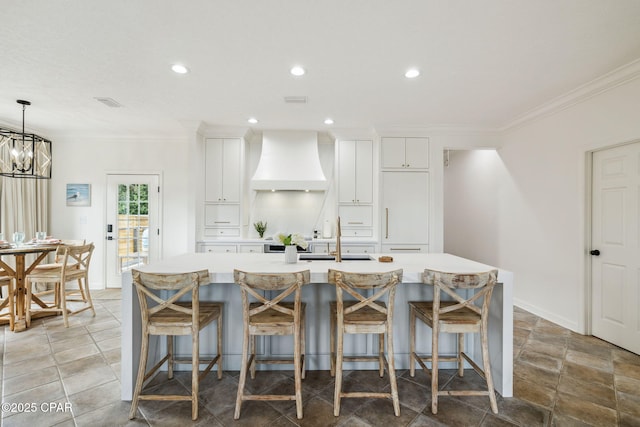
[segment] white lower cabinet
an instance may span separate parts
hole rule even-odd
[[[238,244],[239,252],[242,253],[263,253],[264,251],[264,245],[260,245],[240,244],[239,246]]]
[[[365,253],[376,253],[376,245],[364,245],[358,244],[354,245],[350,244],[342,244],[342,253],[362,254]],[[335,243],[314,243],[313,248],[312,247],[314,253],[327,253],[335,251],[336,247]]]
[[[226,244],[222,245],[214,244],[201,244],[198,251],[200,252],[219,253],[237,253],[237,245],[232,245]]]

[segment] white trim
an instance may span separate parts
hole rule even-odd
[[[551,115],[575,105],[630,81],[640,77],[640,58],[611,71],[597,78],[543,104],[515,118],[498,130],[502,132],[509,132],[532,121]]]
[[[559,316],[555,313],[549,311],[545,309],[539,307],[519,298],[513,297],[513,305],[523,309],[537,316],[571,330],[577,333],[582,334],[579,329],[579,325],[574,321],[568,319],[562,316]]]

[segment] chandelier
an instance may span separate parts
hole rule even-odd
[[[51,141],[34,134],[25,133],[25,112],[26,106],[31,105],[30,101],[20,100],[15,101],[22,105],[22,133],[12,130],[0,127],[0,176],[4,176],[16,178],[26,178],[51,179],[51,168],[52,162]]]

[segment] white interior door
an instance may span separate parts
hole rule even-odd
[[[640,142],[595,152],[593,155],[592,236],[591,252],[592,256],[592,331],[593,335],[636,353],[640,354],[640,211]]]
[[[121,288],[121,276],[122,272],[148,263],[159,258],[159,175],[109,174],[107,178],[106,249],[106,284],[108,288]]]

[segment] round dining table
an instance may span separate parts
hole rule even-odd
[[[26,312],[26,277],[50,252],[54,251],[58,248],[59,244],[23,244],[20,246],[14,246],[0,249],[0,265],[9,277],[13,277],[15,281],[15,315],[14,332],[22,331],[26,329],[26,320],[25,316]],[[15,268],[6,263],[4,259],[5,256],[13,256],[15,260]],[[29,253],[37,255],[36,259],[27,266],[26,257]],[[32,295],[33,301],[45,309],[46,304],[34,295]],[[8,323],[8,320],[0,319],[0,322]]]

